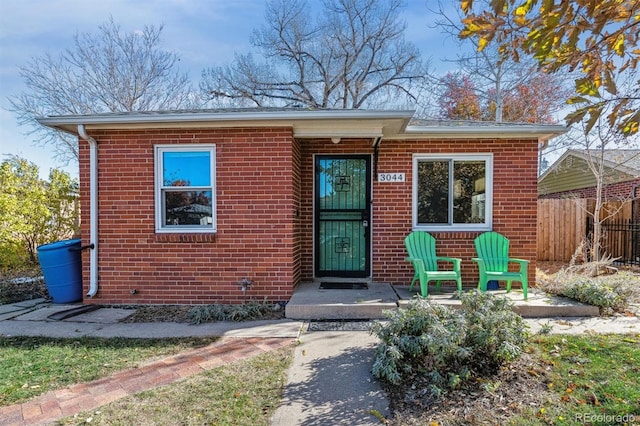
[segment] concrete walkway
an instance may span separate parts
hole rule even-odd
[[[103,337],[141,337],[145,338],[219,336],[221,340],[207,347],[189,351],[137,368],[126,370],[98,380],[50,392],[21,404],[0,407],[0,425],[24,425],[49,424],[60,418],[95,408],[131,394],[175,382],[194,374],[295,343],[294,355],[282,401],[272,420],[272,425],[368,425],[381,424],[376,416],[389,414],[388,403],[378,383],[371,377],[370,370],[378,339],[367,332],[367,323],[343,321],[323,322],[282,320],[239,323],[217,323],[194,325],[175,323],[120,323],[121,319],[131,314],[132,310],[104,308],[57,321],[50,319],[71,306],[47,304],[42,301],[29,301],[18,304],[0,306],[0,336]],[[591,317],[533,318],[525,319],[534,333],[544,328],[553,333],[575,334],[588,332],[605,333],[640,333],[640,318],[619,316],[610,318]]]

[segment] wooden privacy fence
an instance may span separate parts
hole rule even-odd
[[[538,234],[537,255],[537,261],[559,261],[568,262],[581,242],[587,236],[589,213],[594,210],[594,199],[538,199],[537,230]],[[629,221],[632,213],[632,202],[611,201],[604,203],[600,217],[605,220],[604,224],[613,224],[619,221]],[[608,235],[611,240],[603,241],[603,248],[608,252],[617,252],[615,248],[622,236],[616,228],[603,227],[603,231],[612,231]],[[630,243],[624,243],[625,247]]]
[[[538,199],[537,226],[538,239],[537,250],[537,261],[569,261],[585,235],[587,223],[587,200],[583,199]]]

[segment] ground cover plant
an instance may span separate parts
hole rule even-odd
[[[566,297],[588,304],[599,307],[601,315],[612,315],[626,312],[635,304],[640,304],[640,275],[637,271],[629,270],[618,270],[611,267],[603,269],[609,272],[597,275],[589,272],[595,268],[587,264],[576,264],[572,262],[568,265],[563,265],[559,270],[552,273],[538,272],[537,277],[537,287],[548,293]]]
[[[392,415],[387,423],[393,425],[477,425],[502,424],[525,425],[632,424],[640,424],[640,342],[640,335],[595,335],[567,336],[542,335],[528,336],[521,318],[511,312],[506,299],[486,293],[469,292],[461,295],[463,306],[459,312],[418,298],[411,302],[406,310],[390,313],[387,323],[377,323],[371,330],[381,338],[372,372],[381,382],[389,398]]]
[[[39,298],[48,298],[48,293],[39,267],[29,267],[0,271],[0,305],[12,303]]]
[[[628,310],[633,303],[640,303],[640,276],[636,273],[629,271],[620,271],[616,273],[593,276],[581,273],[576,269],[570,267],[562,269],[554,274],[538,278],[537,286],[548,293],[566,297],[598,307],[601,315],[612,315],[622,313]]]
[[[104,377],[116,371],[133,367],[148,359],[175,354],[185,350],[213,343],[217,338],[146,339],[100,338],[57,339],[44,337],[0,337],[0,405],[8,405],[18,403],[51,390],[62,388],[77,383],[89,381]]]

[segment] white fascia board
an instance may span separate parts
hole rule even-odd
[[[134,128],[189,127],[241,127],[279,125],[295,127],[297,125],[303,127],[305,122],[323,122],[329,120],[350,122],[354,120],[359,121],[398,120],[403,123],[398,126],[403,129],[412,117],[414,112],[409,110],[394,111],[390,110],[373,111],[369,110],[312,110],[304,109],[300,111],[252,111],[210,112],[204,111],[182,112],[143,112],[43,117],[36,119],[40,124],[75,134],[78,124],[82,124],[89,129]]]
[[[312,128],[300,126],[295,128],[293,133],[294,137],[302,139],[321,138],[330,138],[334,137],[345,138],[374,138],[383,136],[383,129],[379,126],[366,127],[342,128],[339,126],[335,126],[331,129]]]
[[[492,126],[491,125],[469,126],[408,126],[403,134],[398,136],[403,139],[424,137],[450,139],[468,138],[478,139],[482,138],[503,139],[525,137],[534,137],[542,141],[558,136],[568,131],[568,127],[557,125],[516,125],[505,124]]]

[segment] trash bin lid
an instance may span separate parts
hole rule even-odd
[[[45,244],[37,247],[37,251],[43,251],[63,249],[75,245],[81,245],[81,239],[71,239],[69,240],[64,240],[52,243]]]

